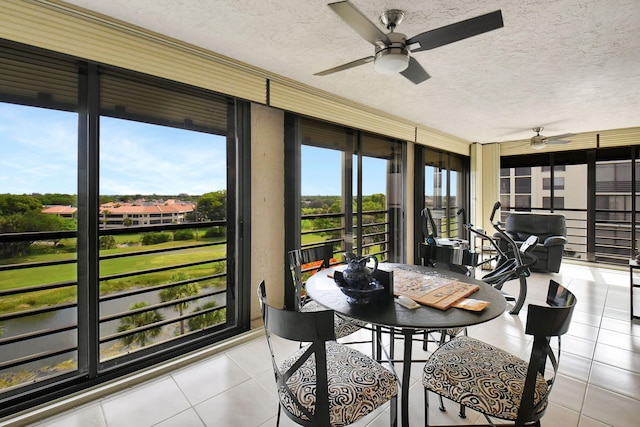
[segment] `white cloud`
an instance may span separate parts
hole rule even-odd
[[[103,117],[101,121],[100,162],[100,194],[199,194],[226,188],[226,142],[225,137],[166,127]],[[2,154],[0,177],[0,193],[77,193],[77,115],[74,113],[0,103],[0,150]]]

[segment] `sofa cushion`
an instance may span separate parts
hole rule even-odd
[[[523,241],[531,235],[538,236],[540,243],[544,244],[545,240],[551,236],[566,236],[566,225],[564,215],[554,214],[513,213],[507,216],[505,226],[505,230],[513,235],[517,236],[517,241]]]

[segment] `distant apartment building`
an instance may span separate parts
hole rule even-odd
[[[196,207],[196,203],[178,201],[172,199],[164,201],[155,201],[151,202],[142,200],[129,203],[115,202],[106,203],[101,205],[99,219],[101,228],[107,228],[129,226],[157,225],[163,224],[182,223],[187,222],[189,214],[195,211]],[[74,218],[78,208],[67,206],[48,206],[42,210],[43,213],[52,214],[70,218]]]
[[[43,210],[42,208],[42,213],[55,215],[66,218],[75,218],[76,216],[77,208],[70,206],[53,205],[51,206],[46,206]]]

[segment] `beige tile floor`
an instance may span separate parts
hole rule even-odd
[[[560,274],[534,274],[529,280],[527,303],[543,303],[548,282],[551,277],[566,286],[579,298],[571,328],[562,341],[563,349],[558,380],[551,396],[551,404],[542,422],[542,426],[581,427],[614,426],[640,426],[640,322],[629,322],[629,271],[592,267],[564,262]],[[39,427],[67,426],[133,427],[274,426],[277,406],[274,383],[265,338],[260,335],[254,340],[130,388],[77,407],[72,410],[33,424]],[[488,341],[524,358],[528,355],[531,339],[522,333],[527,314],[524,309],[517,317],[506,313],[494,321],[470,328],[469,335]],[[423,391],[420,383],[421,363],[414,363],[411,374],[413,381],[410,392],[410,425],[423,425]],[[468,424],[477,421],[477,414],[470,413],[466,420],[458,419],[455,405],[449,403],[449,411],[440,414],[435,404],[431,406],[431,421]],[[358,427],[388,426],[386,407],[354,424]],[[424,358],[423,350],[414,346],[416,358]],[[294,425],[287,419],[283,419],[282,426]]]

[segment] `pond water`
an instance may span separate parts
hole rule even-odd
[[[2,338],[10,337],[77,324],[77,308],[72,308],[60,310],[2,322],[4,332]],[[1,346],[0,355],[0,363],[42,352],[77,346],[77,329]],[[100,308],[100,315],[104,316],[128,311],[134,303],[145,302],[151,305],[161,302],[157,292],[150,293],[124,297],[101,303]],[[76,351],[22,365],[18,368],[11,368],[12,371],[24,369],[29,370],[36,370],[45,366],[52,366],[71,359],[77,361]],[[218,305],[225,305],[225,294],[192,301],[186,312],[192,311],[196,307],[212,300]],[[120,320],[109,322],[105,322],[100,325],[100,335],[104,336],[116,333]],[[166,320],[179,315],[174,309],[170,307],[158,310]],[[163,327],[162,336],[170,336],[177,327],[172,324]],[[118,342],[114,341],[104,345],[109,347]]]

